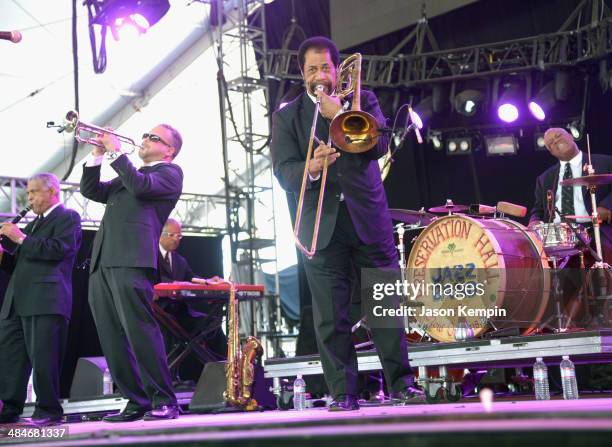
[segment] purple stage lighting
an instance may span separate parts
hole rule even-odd
[[[514,105],[510,103],[504,103],[498,107],[498,114],[499,118],[505,122],[510,123],[514,122],[518,119],[519,113],[518,108]]]
[[[532,114],[537,120],[542,121],[545,119],[546,115],[544,110],[542,106],[536,102],[534,101],[530,101],[528,105],[529,109]]]

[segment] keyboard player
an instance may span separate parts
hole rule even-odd
[[[209,351],[221,359],[225,359],[227,352],[227,340],[221,328],[221,320],[223,316],[218,306],[203,300],[199,301],[191,300],[187,302],[183,301],[159,300],[158,304],[165,311],[175,317],[178,323],[190,334],[200,333],[204,331],[208,332],[203,339]],[[165,283],[178,281],[199,282],[204,281],[194,274],[186,259],[177,252],[182,236],[182,226],[177,220],[169,218],[164,225],[159,244],[158,268],[159,282]],[[164,327],[163,331],[168,353],[177,341]],[[210,313],[213,317],[211,326],[206,322],[212,319],[205,318]]]

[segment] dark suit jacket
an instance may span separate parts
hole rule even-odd
[[[76,255],[80,246],[82,236],[80,216],[77,212],[59,205],[46,217],[32,233],[33,221],[23,229],[27,237],[13,256],[5,252],[2,261],[2,268],[12,273],[0,313],[0,319],[8,318],[12,303],[17,315],[24,316],[58,314],[70,319],[72,308],[72,273]]]
[[[175,251],[171,254],[172,262],[172,269],[170,272],[169,267],[162,257],[160,252],[158,253],[159,259],[158,266],[159,282],[186,281],[190,281],[195,276],[189,265],[184,257]]]
[[[384,155],[387,149],[388,138],[381,135],[376,146],[369,151],[359,154],[343,152],[336,162],[329,168],[324,197],[323,209],[317,246],[318,250],[327,246],[333,233],[339,206],[340,194],[343,193],[346,205],[357,233],[363,243],[370,244],[380,241],[392,234],[392,226],[388,211],[387,201],[377,160]],[[304,93],[273,115],[273,131],[271,145],[274,172],[280,184],[286,191],[293,192],[297,204],[309,141],[309,135],[315,108],[314,102]],[[305,246],[310,247],[321,181],[319,179],[308,186],[304,199],[304,211],[301,223],[300,236]],[[372,92],[361,90],[361,109],[372,114],[376,119],[381,127],[385,127],[385,121],[375,96]],[[328,141],[329,121],[319,115],[316,130],[316,134],[321,141]]]
[[[100,166],[92,167],[84,167],[80,185],[83,196],[92,200],[106,204],[105,212],[99,229],[93,243],[91,263],[91,272],[99,266],[112,267],[141,267],[157,269],[158,245],[163,226],[181,194],[183,175],[179,166],[171,163],[161,163],[139,172],[125,155],[121,155],[110,164],[119,176],[109,182],[100,182]]]
[[[556,163],[539,176],[536,181],[535,194],[535,201],[530,216],[530,221],[539,220],[546,222],[550,219],[547,207],[547,191],[551,189],[553,196],[553,205],[556,197],[559,176],[560,164]],[[593,167],[597,174],[607,174],[612,173],[612,157],[606,155],[592,154],[592,159]],[[612,210],[612,185],[606,185],[597,187],[596,194],[597,206],[601,206]],[[592,212],[590,196],[586,188],[582,188],[584,202],[588,213]],[[583,153],[583,164],[587,161],[586,154]]]

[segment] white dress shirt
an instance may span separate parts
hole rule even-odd
[[[560,161],[560,164],[555,205],[558,210],[562,210],[562,187],[561,183],[565,170],[565,166],[569,163],[572,173],[573,178],[578,178],[582,177],[582,166],[583,154],[581,151],[569,161]],[[575,215],[583,216],[587,216],[588,212],[585,205],[582,190],[583,186],[573,186],[574,208]],[[557,223],[561,222],[561,219],[556,212],[554,222]],[[589,218],[584,219],[578,219],[577,222],[590,222]]]

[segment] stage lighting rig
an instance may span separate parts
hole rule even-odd
[[[155,24],[168,12],[170,5],[168,0],[85,0],[84,4],[88,10],[88,17],[91,45],[94,58],[94,72],[99,73],[105,72],[106,64],[106,33],[110,29],[115,40],[119,40],[119,30],[129,27],[134,29],[140,34],[144,33]],[[96,27],[100,27],[100,46],[99,51],[96,39]]]

